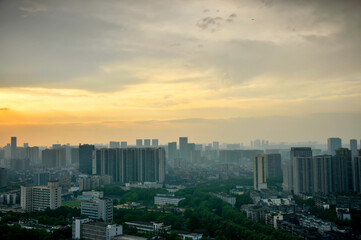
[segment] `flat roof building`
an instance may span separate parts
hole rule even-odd
[[[97,240],[110,240],[114,239],[114,237],[122,235],[123,231],[122,225],[118,225],[114,224],[111,225],[103,222],[96,222],[92,221],[89,219],[76,219],[73,221],[72,228],[72,238],[74,239]]]
[[[86,201],[81,203],[81,214],[96,220],[101,219],[105,222],[109,222],[113,221],[113,202],[111,199],[107,198],[96,198],[90,201]]]
[[[61,200],[61,188],[58,181],[49,181],[47,186],[21,186],[21,208],[27,212],[42,211],[46,209],[46,208],[55,209],[61,206],[62,201]]]

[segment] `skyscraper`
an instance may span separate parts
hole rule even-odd
[[[152,147],[158,147],[159,145],[159,140],[157,139],[152,139]]]
[[[313,192],[316,193],[328,194],[332,193],[333,182],[332,169],[332,156],[330,155],[321,155],[313,157],[312,168],[313,166],[313,171],[312,173],[313,177],[312,182],[313,180]]]
[[[281,160],[281,154],[265,154],[266,159],[267,163],[267,178],[280,178],[282,177]]]
[[[120,142],[116,141],[110,141],[109,144],[109,148],[120,148]]]
[[[356,155],[353,159],[352,165],[353,173],[353,182],[354,192],[356,192],[361,193],[361,149],[357,151],[357,157]]]
[[[293,157],[293,182],[292,180],[294,194],[305,193],[309,193],[313,191],[312,178],[313,177],[312,172],[312,157]]]
[[[95,165],[94,174],[101,175],[110,175],[115,183],[149,182],[154,182],[163,183],[165,179],[165,167],[166,165],[165,152],[163,148],[132,148],[108,149],[104,148],[95,151]]]
[[[173,163],[174,161],[175,158],[176,160],[177,156],[177,142],[169,142],[168,145],[168,160]]]
[[[7,169],[3,168],[0,168],[0,188],[6,187],[7,185]]]
[[[50,180],[50,173],[48,172],[43,172],[41,173],[35,173],[33,179],[34,185],[37,186],[44,186],[48,185],[48,183]]]
[[[188,137],[180,137],[179,140],[180,154],[180,158],[187,159],[188,159]]]
[[[141,139],[136,139],[136,147],[142,147],[143,145],[143,140]]]
[[[289,190],[287,191],[292,191],[295,185],[294,181],[296,176],[294,176],[294,173],[297,168],[293,166],[299,161],[295,159],[298,158],[307,158],[312,157],[312,149],[309,147],[292,147],[290,153],[290,161],[288,173],[288,177],[284,179],[284,186],[288,186],[284,188]],[[289,182],[285,182],[286,179]]]
[[[39,163],[40,159],[40,154],[39,147],[27,147],[26,150],[26,156],[27,154],[26,158],[28,158],[30,162],[30,164],[34,164]]]
[[[149,139],[144,139],[144,146],[146,147],[150,147],[151,144],[151,140]]]
[[[340,138],[329,138],[328,141],[328,153],[332,155],[335,155],[335,150],[338,149],[342,147],[342,142]]]
[[[11,159],[16,159],[17,157],[17,137],[11,137]]]
[[[309,147],[292,147],[290,153],[290,159],[292,159],[294,157],[312,157],[312,149]]]
[[[214,141],[212,146],[213,148],[213,150],[219,150],[219,142],[218,141]]]
[[[71,163],[74,164],[79,164],[79,148],[72,148],[71,151]]]
[[[42,162],[44,167],[49,168],[58,168],[65,167],[66,165],[66,155],[65,148],[56,148],[54,149],[46,149],[42,151]]]
[[[122,141],[121,144],[121,148],[127,148],[127,141]]]
[[[79,147],[79,171],[82,173],[88,174],[92,174],[93,164],[93,152],[95,149],[94,145],[83,144],[80,144]]]
[[[357,156],[357,140],[355,139],[351,139],[350,142],[350,149],[352,154],[352,158],[353,157]]]
[[[254,189],[257,190],[266,189],[267,187],[267,161],[265,155],[261,154],[254,156],[253,160],[254,180]]]
[[[333,156],[332,161],[332,176],[334,181],[333,184],[333,191],[336,192],[352,192],[353,190],[353,180],[352,161],[351,152],[349,149],[345,148],[340,148],[335,151],[335,156]]]

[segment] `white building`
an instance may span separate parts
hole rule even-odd
[[[178,206],[178,203],[182,200],[186,198],[182,197],[175,197],[175,195],[173,194],[157,194],[154,198],[154,204],[157,205],[168,205],[166,204]]]
[[[92,190],[92,191],[83,192],[82,195],[84,197],[89,197],[93,199],[97,198],[100,199],[98,198],[103,198],[104,196],[104,192],[102,191],[96,191]]]
[[[163,224],[165,223],[148,222],[138,221],[133,221],[129,222],[126,222],[124,223],[131,227],[136,228],[138,232],[152,232],[167,231],[171,229],[171,226],[167,226]]]
[[[182,239],[183,240],[200,240],[203,236],[202,234],[196,233],[180,233],[179,235]]]
[[[101,219],[105,221],[106,222],[111,222],[113,219],[113,202],[111,199],[107,198],[94,198],[94,199],[90,201],[86,201],[81,203],[81,214],[86,216],[92,219]]]
[[[94,222],[88,219],[75,219],[75,221],[73,221],[72,228],[72,238],[74,239],[78,239],[101,240],[110,240],[115,238],[113,237],[119,236],[123,234],[123,230],[122,225],[118,225],[114,224],[111,225],[103,222]]]
[[[40,211],[44,210],[49,207],[51,209],[55,209],[61,206],[61,187],[59,187],[58,181],[49,181],[47,186],[21,186],[21,208],[27,212]]]

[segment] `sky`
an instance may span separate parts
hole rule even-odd
[[[177,140],[179,136],[188,136],[190,141],[207,143],[216,140],[224,142],[242,142],[247,145],[251,140],[259,138],[277,142],[313,141],[326,142],[328,137],[338,136],[347,141],[352,138],[361,139],[361,0],[317,0],[313,1],[295,0],[125,0],[0,0],[0,147],[11,141],[10,136],[17,136],[19,143],[28,142],[32,145],[49,145],[53,143],[106,143],[112,140],[125,141],[134,144],[136,138],[159,138],[161,144]]]

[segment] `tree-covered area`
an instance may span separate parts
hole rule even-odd
[[[114,205],[126,203],[124,202],[141,202],[144,206],[149,206],[154,204],[154,196],[158,193],[166,193],[167,191],[166,189],[162,188],[132,188],[129,190],[125,190],[118,186],[114,186],[110,187],[106,187],[97,190],[102,191],[104,191],[104,195],[113,198],[114,204]]]
[[[188,188],[180,191],[186,198],[185,200],[181,201],[180,205],[186,208],[184,215],[187,228],[191,231],[196,231],[201,232],[205,235],[219,239],[286,239],[298,239],[297,237],[281,231],[276,230],[272,227],[250,221],[243,213],[227,204],[221,200],[210,195],[206,192],[202,191],[202,188]]]
[[[19,225],[10,226],[6,225],[8,224],[0,223],[0,239],[13,240],[25,239],[28,240],[61,240],[72,239],[72,232],[71,227],[68,227],[63,229],[55,230],[51,233],[44,230],[30,229],[24,229],[19,226]]]
[[[130,221],[162,222],[166,225],[172,226],[172,234],[160,233],[167,239],[180,239],[177,235],[178,231],[198,232],[203,234],[204,238],[227,239],[297,239],[297,237],[288,234],[274,229],[272,227],[253,222],[246,218],[245,214],[239,211],[239,207],[244,204],[253,203],[247,187],[252,186],[252,179],[231,179],[220,181],[211,181],[195,187],[187,188],[178,191],[175,195],[186,197],[179,204],[180,209],[174,208],[155,208],[153,203],[155,194],[167,192],[164,188],[153,189],[133,188],[129,190],[125,190],[117,186],[107,187],[99,190],[104,191],[105,195],[114,199],[115,204],[127,202],[141,202],[147,207],[144,209],[114,209],[114,223],[123,224],[125,234],[139,234],[133,229],[128,227],[123,223]],[[65,226],[71,224],[72,218],[80,216],[80,209],[65,207],[61,207],[54,210],[48,209],[42,212],[26,213],[19,213],[9,212],[1,214],[2,219],[0,232],[0,239],[62,239],[71,238],[71,227],[49,233],[42,230],[30,230],[20,229],[18,225],[10,226],[6,224],[16,223],[20,220],[31,219],[37,219],[40,223],[50,225],[60,225]],[[230,193],[236,186],[240,186],[244,194],[236,196],[236,205],[234,209],[228,204],[208,193],[213,192],[219,192]],[[149,237],[153,234],[143,234],[143,236]],[[12,233],[15,237],[10,237]]]
[[[277,239],[298,239],[297,237],[274,229],[274,228],[262,224],[256,223],[246,218],[245,214],[239,211],[238,207],[244,204],[252,203],[249,193],[246,189],[245,194],[237,196],[236,208],[233,208],[228,204],[217,198],[210,195],[209,192],[221,192],[228,193],[237,186],[251,186],[253,182],[248,179],[233,179],[224,181],[213,181],[196,187],[181,189],[175,194],[186,198],[180,202],[180,208],[185,209],[184,213],[175,210],[171,212],[159,211],[152,209],[138,210],[140,209],[114,209],[114,222],[121,224],[127,221],[148,221],[162,222],[167,225],[171,225],[173,231],[181,231],[198,232],[203,233],[205,238],[209,237],[217,239]],[[137,234],[133,229],[128,229],[125,225],[124,232],[131,234]],[[166,236],[167,239],[176,239],[176,234]],[[136,202],[140,199],[134,199]]]
[[[1,220],[0,223],[0,239],[14,240],[21,239],[31,240],[34,239],[49,240],[72,239],[72,230],[70,225],[73,217],[80,217],[80,209],[78,209],[67,207],[61,207],[56,209],[52,210],[48,208],[44,211],[30,213],[8,212],[0,213]],[[18,223],[21,220],[25,220],[28,219],[37,219],[39,224],[58,226],[59,225],[65,227],[61,229],[57,229],[52,232],[48,232],[44,230],[34,229],[25,229],[20,227]]]
[[[223,181],[217,180],[210,181],[201,185],[194,187],[201,191],[206,192],[220,192],[229,193],[230,190],[235,188],[236,186],[247,187],[253,186],[253,179],[248,178],[244,178],[240,179],[234,178],[236,179],[221,180]],[[181,195],[182,193],[180,190],[178,193],[177,191],[177,195]]]
[[[12,223],[20,221],[18,220],[34,219],[38,220],[39,224],[51,225],[56,226],[56,225],[65,226],[71,223],[73,217],[80,217],[80,209],[73,208],[67,207],[59,207],[59,208],[52,210],[48,208],[44,211],[34,212],[30,213],[8,212],[4,213],[0,213],[1,219],[2,217],[1,223]]]

